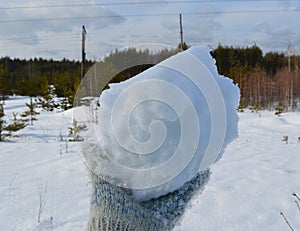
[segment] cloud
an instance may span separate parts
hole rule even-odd
[[[77,7],[57,7],[33,8],[11,9],[4,10],[3,14],[1,18],[2,27],[0,32],[0,36],[5,37],[13,37],[26,35],[27,36],[38,37],[39,33],[46,32],[58,33],[65,32],[72,32],[83,24],[90,28],[101,29],[125,21],[124,17],[118,15],[110,10],[100,6],[87,7],[89,8]],[[37,3],[28,3],[27,8],[31,5],[37,6]],[[45,2],[43,5],[47,5]],[[24,40],[20,40],[21,43]]]
[[[291,1],[289,0],[279,0],[279,2],[285,9],[289,9],[291,5]]]
[[[187,27],[188,30],[186,34],[186,40],[189,41],[196,41],[201,44],[202,43],[204,43],[208,44],[212,41],[213,41],[215,36],[215,32],[219,30],[222,30],[222,26],[221,23],[215,20],[206,20],[196,19],[194,24],[191,24],[191,26]]]
[[[285,49],[289,41],[296,45],[299,41],[298,18],[299,12],[287,10],[299,8],[299,3],[295,1],[280,0],[274,1],[214,1],[203,3],[199,2],[173,3],[164,0],[162,4],[137,4],[145,1],[135,0],[136,4],[132,4],[97,6],[35,8],[12,10],[0,10],[1,16],[0,22],[1,28],[0,35],[1,55],[17,56],[24,55],[31,57],[38,56],[54,56],[58,58],[70,58],[80,59],[81,53],[81,27],[85,24],[87,31],[86,51],[88,59],[99,58],[111,51],[130,45],[145,43],[157,43],[168,44],[176,46],[180,41],[179,30],[179,13],[183,14],[183,25],[184,39],[188,44],[195,45],[209,44],[213,46],[221,43],[226,45],[247,46],[255,43],[261,46],[263,50]],[[34,1],[24,0],[13,0],[4,2],[1,7],[24,5],[27,6],[40,4],[45,5],[57,4],[49,0]],[[75,4],[72,0],[63,0],[58,4]],[[275,9],[284,11],[279,13],[262,12]],[[2,22],[6,20],[11,21],[20,19],[33,21],[13,22]],[[244,11],[260,11],[260,13],[240,13]],[[88,0],[83,4],[99,2],[94,0]],[[120,0],[113,0],[108,3],[118,3]],[[207,12],[222,12],[217,14],[207,14]],[[129,15],[141,15],[139,16],[127,16]],[[66,18],[77,18],[72,20]]]
[[[271,24],[267,23],[261,23],[253,27],[253,32],[255,32],[260,33],[263,37],[262,41],[260,42],[262,46],[266,49],[270,50],[274,50],[285,51],[287,46],[289,42],[296,43],[294,44],[299,43],[298,34],[290,28],[286,27],[277,27]]]
[[[254,26],[252,30],[254,31],[252,32],[259,32],[270,33],[270,25],[268,23],[264,22],[262,23],[261,23],[257,25]]]
[[[0,10],[1,14],[0,24],[1,26],[0,35],[1,55],[6,55],[14,57],[40,57],[42,56],[51,57],[80,59],[81,31],[82,24],[86,26],[89,39],[95,31],[99,32],[108,27],[112,27],[115,25],[120,25],[127,20],[122,16],[109,9],[102,6],[44,7],[35,7],[39,6],[55,5],[51,0],[35,2],[24,0],[22,1],[8,1],[2,5]],[[59,5],[75,4],[66,0],[60,2]],[[18,8],[20,6],[26,6],[26,8]]]

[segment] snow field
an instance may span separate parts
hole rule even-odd
[[[195,197],[191,204],[191,208],[188,210],[175,230],[250,230],[290,230],[280,215],[281,210],[285,215],[291,224],[296,230],[300,229],[299,213],[291,193],[294,192],[300,194],[300,144],[297,139],[300,133],[300,117],[299,113],[287,113],[279,117],[274,115],[274,112],[260,112],[260,114],[248,112],[243,113],[239,113],[239,138],[228,146],[222,159],[211,168],[212,174],[209,182],[202,194]],[[285,144],[282,140],[283,135],[289,135],[289,144]]]
[[[242,230],[246,231],[259,230],[269,230],[282,231],[290,230],[280,215],[281,210],[296,230],[300,229],[299,213],[291,193],[295,192],[300,194],[300,144],[298,140],[300,133],[300,113],[284,113],[279,117],[272,112],[263,111],[258,114],[247,111],[239,114],[239,137],[227,147],[221,160],[212,166],[210,180],[201,194],[195,195],[186,212],[174,230],[179,231],[189,231]],[[63,113],[51,112],[41,112],[33,126],[29,126],[19,132],[20,137],[10,142],[0,144],[0,230],[28,231],[53,230],[84,230],[88,221],[91,189],[89,182],[88,171],[74,145],[69,142],[69,153],[65,153],[65,143],[58,140],[60,131],[66,138],[71,121],[72,110]],[[25,102],[29,103],[29,98],[23,97],[17,97],[6,101],[5,111],[8,118],[12,118],[12,112],[25,112]],[[48,183],[48,189],[46,195],[46,205],[42,214],[41,223],[37,223],[37,218],[39,202],[38,195],[38,185],[40,181],[44,186]],[[289,135],[289,144],[282,141],[283,135]],[[50,221],[51,215],[53,219],[52,225]]]
[[[68,132],[68,126],[71,126],[71,118],[64,115],[69,113],[41,112],[32,126],[30,125],[18,132],[21,138],[13,139],[12,142],[0,143],[0,169],[1,173],[0,180],[0,230],[75,230],[84,230],[88,219],[90,189],[89,184],[88,172],[74,144],[68,143],[68,153],[66,153],[65,142],[60,142],[60,131],[66,140]],[[6,118],[12,117],[12,112],[17,112],[20,114],[26,110],[25,102],[29,103],[29,98],[25,97],[18,97],[6,102],[5,108]],[[47,186],[47,190],[45,195],[46,203],[41,218],[41,223],[37,222],[39,203],[39,192],[38,194],[39,183],[43,189]],[[50,217],[54,219],[50,223]]]

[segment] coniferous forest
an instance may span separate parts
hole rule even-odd
[[[217,67],[220,74],[231,78],[239,86],[241,93],[240,109],[247,107],[254,110],[267,109],[269,110],[280,109],[284,111],[293,110],[299,110],[300,88],[300,82],[298,56],[288,56],[282,53],[274,52],[268,52],[264,54],[262,50],[256,45],[249,47],[232,47],[220,45],[210,53],[216,60]],[[65,59],[58,61],[51,59],[36,58],[28,60],[6,57],[0,58],[0,96],[3,100],[10,95],[14,94],[19,95],[46,97],[50,93],[66,99],[71,103],[81,80],[81,63],[78,61],[73,61]],[[114,73],[115,68],[114,65],[121,65],[117,63],[122,57],[143,60],[145,64],[127,69],[118,74],[113,78],[112,82],[118,82],[127,79],[152,66],[151,63],[157,63],[170,56],[180,51],[178,50],[163,50],[157,53],[153,53],[148,50],[138,51],[133,48],[121,51],[116,50],[102,60],[103,67],[103,72]],[[88,60],[86,64],[87,71],[95,62]]]
[[[226,47],[220,45],[211,53],[216,60],[219,73],[229,77],[239,86],[241,93],[240,108],[248,107],[254,110],[259,110],[263,109],[284,111],[299,110],[300,100],[300,87],[299,64],[298,65],[299,56],[287,56],[282,53],[274,52],[269,52],[264,55],[262,51],[258,46],[254,45],[251,47],[242,48]]]

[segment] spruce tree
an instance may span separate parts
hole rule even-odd
[[[6,121],[4,120],[4,116],[5,116],[3,104],[0,104],[0,142],[6,141],[8,137],[15,137],[17,136],[13,135],[13,132],[16,132],[26,127],[26,124],[23,122],[19,122],[21,121],[17,119],[17,113],[13,113],[14,118],[14,122],[12,124],[6,125]]]
[[[21,116],[24,117],[29,117],[29,119],[25,119],[25,121],[26,121],[30,120],[31,124],[32,125],[33,125],[33,121],[38,119],[35,116],[39,114],[41,114],[35,110],[36,106],[32,101],[32,98],[30,98],[30,103],[28,104],[27,102],[26,105],[28,108],[28,110],[24,112]]]
[[[48,94],[42,97],[43,98],[39,98],[36,100],[36,104],[44,110],[47,111],[52,111],[59,106],[59,105],[55,103],[53,96],[50,94]]]
[[[26,123],[22,122],[15,122],[12,124],[10,124],[5,127],[5,129],[8,133],[8,136],[12,137],[13,136],[12,133],[22,129],[26,127],[27,126]]]

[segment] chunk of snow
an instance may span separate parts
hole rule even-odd
[[[126,81],[110,85],[110,89],[103,91],[100,97],[99,124],[94,124],[89,134],[89,138],[83,145],[83,152],[89,163],[93,165],[92,170],[97,174],[108,177],[131,189],[137,201],[142,201],[161,196],[180,188],[184,183],[192,179],[197,173],[205,170],[222,157],[225,147],[238,136],[237,131],[238,117],[236,111],[239,101],[239,88],[233,84],[232,80],[218,74],[214,59],[212,58],[208,47],[193,47],[160,63],[138,75]]]

